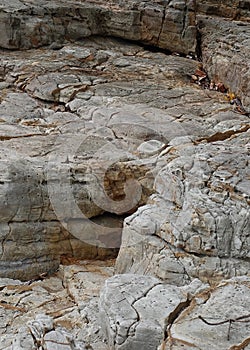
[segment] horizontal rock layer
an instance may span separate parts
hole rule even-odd
[[[46,271],[53,271],[58,267],[60,255],[71,254],[85,258],[109,256],[116,253],[120,244],[121,230],[121,219],[109,218],[102,224],[93,224],[87,219],[107,212],[113,215],[127,215],[146,203],[148,197],[159,188],[153,188],[154,179],[164,179],[164,168],[172,159],[171,140],[177,139],[177,144],[191,144],[187,148],[190,161],[207,149],[214,149],[214,158],[217,146],[201,146],[194,144],[236,136],[229,153],[241,152],[248,134],[248,117],[234,113],[232,108],[221,93],[210,91],[209,93],[190,84],[190,77],[199,63],[189,59],[147,51],[140,46],[96,37],[81,44],[68,44],[57,50],[40,49],[23,52],[2,52],[1,61],[2,80],[1,119],[1,224],[2,240],[1,275],[19,278],[28,278]],[[185,196],[182,187],[189,186],[181,178],[177,182],[169,181],[174,191],[181,192],[174,205],[181,206]],[[246,167],[243,159],[237,166],[243,182],[247,180]],[[192,247],[186,251],[201,254],[208,249],[197,243],[196,250]],[[214,245],[214,255],[227,256],[228,247],[223,251]],[[198,207],[200,182],[196,183],[193,190]],[[213,207],[218,206],[218,217],[225,217],[221,205],[213,202]],[[238,200],[236,196],[225,203],[237,207]],[[236,253],[232,258],[245,259],[245,251]],[[202,182],[205,191],[209,191],[207,174]],[[214,187],[215,196],[220,196],[220,188]],[[173,165],[173,172],[178,171],[178,160]],[[236,166],[228,162],[229,172]],[[247,187],[246,183],[242,188],[243,194]],[[235,234],[231,227],[230,237]],[[229,276],[234,267],[229,267]],[[187,156],[179,154],[181,160]],[[189,241],[189,234],[183,241]]]
[[[50,45],[54,48],[60,48],[65,41],[81,40],[92,35],[99,35],[112,36],[135,41],[183,54],[190,54],[203,60],[211,78],[216,81],[222,81],[230,90],[238,95],[247,105],[249,101],[249,68],[248,64],[249,48],[249,1],[237,0],[218,1],[208,0],[137,1],[122,2],[113,0],[108,2],[102,0],[73,2],[65,1],[59,3],[42,1],[38,2],[16,0],[11,2],[3,1],[0,6],[0,48],[24,49]],[[209,20],[205,15],[212,16]]]
[[[197,2],[196,0],[197,7],[197,11],[204,14],[209,15],[221,17],[230,18],[234,20],[248,20],[250,19],[249,12],[250,8],[249,1],[247,0],[198,0]]]
[[[80,1],[76,3],[71,1],[50,2],[42,1],[38,4],[34,1],[24,1],[14,0],[10,5],[8,1],[3,1],[0,8],[1,25],[0,29],[1,35],[0,46],[6,48],[30,48],[55,43],[60,44],[66,40],[75,40],[94,35],[114,36],[132,40],[141,41],[145,43],[155,45],[165,49],[177,51],[184,53],[195,52],[196,42],[195,13],[195,7],[192,1],[162,1],[158,2],[138,1],[128,1],[124,3],[116,1]]]

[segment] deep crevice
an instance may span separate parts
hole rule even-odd
[[[169,337],[171,328],[176,319],[177,319],[184,310],[188,308],[191,303],[191,299],[187,298],[187,300],[183,302],[180,302],[180,303],[169,315],[167,319],[165,328],[164,337],[164,341],[166,341]]]
[[[197,60],[201,62],[203,61],[202,54],[202,36],[201,32],[199,28],[199,24],[197,24],[196,27],[196,54]]]

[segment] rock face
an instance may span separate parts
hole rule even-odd
[[[167,334],[167,338],[162,345],[162,349],[178,349],[182,348],[187,349],[219,349],[217,348],[234,350],[242,348],[248,349],[250,341],[249,336],[250,329],[249,324],[249,316],[246,295],[249,295],[249,279],[239,278],[222,282],[216,289],[208,289],[201,293],[197,293],[194,297],[188,308],[182,312],[168,330]],[[204,320],[206,321],[215,325],[206,324]],[[215,324],[224,321],[220,326]],[[234,320],[230,323],[229,319]]]
[[[56,43],[60,44],[66,40],[74,40],[95,35],[102,35],[119,37],[132,40],[140,41],[167,49],[187,53],[191,52],[195,53],[196,43],[195,10],[194,1],[158,1],[154,2],[129,0],[125,2],[117,1],[80,1],[76,3],[72,1],[48,2],[23,1],[15,0],[9,5],[8,1],[3,1],[0,8],[1,24],[0,30],[2,34],[0,44],[3,48],[31,48]]]
[[[14,0],[0,4],[0,228],[0,339],[1,349],[15,350],[28,349],[117,350],[214,349],[236,350],[249,348],[249,233],[250,229],[249,118],[250,89],[249,82],[249,2],[238,0],[217,1],[212,0],[96,1],[52,1]],[[230,94],[202,87],[206,69],[212,86],[223,84]],[[229,104],[234,95],[243,103],[245,111]],[[116,257],[119,250],[118,260],[89,262],[85,259],[106,259]]]
[[[126,275],[117,275],[107,280],[101,294],[99,304],[101,321],[104,327],[108,343],[110,349],[138,349],[143,347],[147,350],[155,349],[161,342],[164,336],[166,321],[174,312],[178,307],[187,303],[187,296],[178,287],[162,284],[160,280],[147,276],[124,274]]]
[[[217,280],[222,276],[231,277],[237,275],[247,274],[249,269],[249,231],[250,227],[249,206],[249,157],[249,125],[245,128],[240,125],[238,131],[236,125],[231,130],[233,135],[227,140],[219,141],[230,134],[230,128],[224,133],[218,133],[207,138],[205,144],[202,138],[194,147],[191,143],[172,143],[158,159],[159,165],[165,164],[157,174],[154,187],[156,191],[147,205],[139,208],[137,212],[125,220],[122,245],[117,262],[117,273],[131,272],[151,274],[175,284],[180,285],[195,277],[205,280]],[[220,126],[229,124],[227,122],[220,122]]]
[[[218,349],[218,343],[221,349],[234,349],[242,345],[247,349],[249,329],[249,279],[242,277],[224,281],[217,285],[212,287],[198,280],[194,280],[188,285],[181,287],[166,284],[161,280],[148,276],[127,274],[112,276],[114,269],[114,261],[84,261],[65,258],[58,273],[46,279],[41,278],[27,283],[9,279],[0,278],[0,288],[1,306],[0,310],[1,324],[0,333],[1,349],[14,350],[38,349],[42,346],[51,349],[87,350],[136,349],[144,348],[148,350],[163,349],[180,349],[184,344],[186,349],[198,348],[203,349]],[[229,322],[216,326],[207,325],[204,320],[211,323],[221,322],[234,319],[229,329]]]
[[[223,81],[226,86],[233,92],[240,96],[246,105],[249,105],[250,101],[249,68],[249,53],[250,47],[249,42],[250,30],[249,23],[245,21],[235,21],[233,22],[227,19],[200,16],[198,17],[201,36],[201,48],[204,66],[208,71],[211,77],[216,81]]]
[[[207,70],[210,76],[215,82],[221,81],[233,92],[240,96],[247,106],[250,101],[249,93],[250,89],[249,82],[249,26],[250,12],[249,1],[231,0],[223,1],[205,0],[201,0],[197,2],[197,23],[199,35],[199,49],[204,66]]]
[[[197,6],[197,12],[211,16],[211,15],[216,16],[233,19],[234,20],[248,20],[249,18],[249,11],[250,9],[249,2],[244,0],[225,0],[227,1],[219,0],[220,1],[212,0],[200,0],[196,2]]]
[[[149,276],[131,275],[116,275],[106,281],[100,297],[100,317],[108,341],[109,349],[144,349],[148,350],[187,349],[230,349],[239,349],[244,346],[248,348],[250,340],[248,336],[250,331],[248,307],[249,299],[249,278],[237,278],[225,281],[213,288],[203,284],[196,280],[184,287],[178,287],[166,284],[155,278]],[[214,323],[224,322],[224,323],[215,327]],[[229,319],[235,320],[230,324]],[[247,321],[241,324],[241,320]]]
[[[59,263],[60,255],[69,254],[84,258],[90,258],[114,256],[120,244],[121,228],[119,217],[108,218],[105,224],[93,224],[88,218],[95,217],[107,212],[111,215],[121,215],[132,212],[145,203],[153,191],[154,179],[162,166],[158,160],[159,154],[164,151],[172,138],[189,136],[194,140],[228,130],[224,119],[231,119],[229,129],[243,130],[247,117],[236,114],[221,94],[211,91],[208,96],[206,91],[200,90],[190,84],[189,77],[197,66],[197,62],[185,58],[150,52],[139,46],[108,39],[104,42],[99,37],[78,45],[68,44],[58,50],[39,49],[22,52],[2,52],[1,61],[2,72],[1,129],[1,220],[3,249],[1,259],[1,276],[28,279],[47,271],[55,271]]]

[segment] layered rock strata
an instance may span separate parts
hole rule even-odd
[[[37,47],[54,43],[61,44],[66,40],[75,40],[94,35],[100,35],[120,37],[126,39],[139,41],[161,47],[165,49],[179,51],[186,54],[191,52],[195,54],[196,38],[195,15],[195,6],[193,1],[158,1],[154,2],[142,1],[128,1],[124,2],[116,1],[80,1],[76,3],[72,1],[50,2],[42,1],[38,3],[34,1],[23,1],[15,0],[10,4],[4,0],[0,8],[1,22],[0,30],[2,34],[0,44],[4,48],[16,49]]]
[[[189,83],[190,76],[197,66],[197,62],[184,58],[149,52],[139,46],[116,41],[96,38],[77,45],[69,44],[56,51],[43,49],[20,52],[2,52],[1,60],[2,74],[1,126],[2,166],[1,177],[2,275],[23,278],[27,278],[43,272],[56,270],[60,254],[71,254],[86,258],[112,255],[120,245],[121,227],[113,221],[109,230],[99,225],[92,225],[88,218],[100,215],[106,212],[117,215],[129,214],[145,203],[152,192],[154,179],[168,158],[161,157],[162,163],[158,162],[158,155],[169,147],[170,140],[177,138],[189,136],[192,141],[192,150],[196,152],[194,141],[231,130],[235,130],[236,136],[247,133],[248,117],[235,114],[223,95],[212,91],[208,93]],[[131,186],[124,188],[125,182]]]
[[[226,95],[220,92],[204,90],[189,80],[193,74],[203,61],[204,67],[215,84],[221,83],[243,102],[245,109],[249,112],[249,6],[247,1],[236,0],[220,1],[117,1],[39,2],[14,0],[0,2],[0,92],[0,228],[0,275],[29,281],[0,279],[1,348],[11,350],[23,350],[40,348],[108,350],[145,349],[215,349],[235,350],[249,347],[249,195],[249,116],[230,105]],[[75,258],[101,259],[116,256],[122,239],[122,244],[117,261],[89,263]]]

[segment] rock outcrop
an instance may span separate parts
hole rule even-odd
[[[151,274],[175,284],[180,285],[195,277],[206,281],[219,280],[221,276],[228,277],[247,274],[249,270],[249,234],[250,226],[249,205],[250,201],[249,162],[249,137],[250,127],[249,123],[244,124],[225,121],[220,123],[220,127],[227,125],[225,132],[218,132],[207,138],[202,138],[194,145],[190,142],[185,144],[182,140],[174,139],[158,159],[160,166],[155,182],[155,193],[150,199],[147,205],[140,207],[137,212],[125,220],[122,245],[117,261],[117,273],[131,272],[145,274]]]
[[[43,277],[27,282],[4,278],[0,278],[0,315],[1,319],[0,336],[0,348],[10,350],[27,350],[44,348],[48,349],[69,350],[108,350],[101,328],[99,317],[98,303],[100,290],[103,286],[106,279],[113,275],[114,260],[100,261],[82,261],[65,257],[59,271],[48,279]]]
[[[81,1],[77,2],[64,0],[59,3],[55,2],[39,1],[41,2],[14,0],[10,5],[8,1],[3,1],[0,10],[1,22],[0,33],[1,31],[0,47],[15,49],[37,47],[56,43],[60,45],[66,40],[76,40],[95,35],[113,36],[136,41],[141,41],[146,44],[155,45],[165,49],[177,51],[187,54],[195,53],[196,45],[195,6],[194,1],[148,1],[131,0],[124,2],[112,0],[107,2],[102,0],[98,1]]]
[[[207,70],[215,82],[222,81],[226,87],[239,96],[246,105],[249,105],[250,101],[250,89],[249,80],[250,64],[248,59],[250,47],[249,43],[250,29],[249,23],[245,21],[233,21],[226,19],[211,17],[199,16],[198,20],[201,36],[201,49],[204,66]]]
[[[82,350],[139,349],[143,347],[148,350],[177,349],[184,347],[188,349],[199,348],[204,350],[208,348],[217,350],[219,345],[221,349],[235,349],[245,346],[246,350],[249,343],[249,279],[245,277],[239,277],[223,281],[212,287],[197,280],[185,286],[181,287],[167,284],[155,277],[127,274],[112,276],[114,268],[114,261],[82,261],[65,258],[58,273],[46,279],[41,278],[27,283],[9,279],[0,279],[0,293],[1,301],[0,305],[1,325],[0,331],[1,349],[18,350],[39,349],[39,345],[48,349],[69,350]],[[222,323],[216,326],[212,324]]]
[[[250,202],[249,145],[250,126],[249,117],[250,90],[249,81],[249,1],[184,0],[124,1],[112,0],[64,1],[3,0],[0,5],[0,230],[0,312],[0,348],[9,350],[38,349],[127,350],[208,349],[238,350],[249,347],[249,233],[250,229],[249,206]],[[119,251],[118,260],[89,262],[85,259],[107,259],[116,257]]]
[[[211,136],[218,132],[225,132],[228,124],[222,120],[231,119],[229,128],[242,131],[248,119],[233,112],[231,107],[221,94],[212,91],[208,93],[189,83],[190,76],[197,66],[197,62],[185,58],[150,52],[139,46],[108,39],[104,42],[99,37],[78,45],[68,44],[58,50],[37,49],[24,52],[2,52],[1,61],[2,72],[1,131],[2,160],[1,165],[1,216],[2,238],[1,276],[30,279],[46,271],[55,271],[59,263],[60,255],[69,254],[84,258],[114,256],[120,244],[121,229],[119,217],[111,219],[111,228],[93,224],[87,219],[99,216],[105,212],[115,215],[127,214],[145,203],[154,190],[153,182],[162,165],[156,167],[158,156],[174,138],[190,136],[192,140]],[[124,182],[131,184],[127,189],[127,197]]]
[[[107,280],[101,293],[100,302],[100,315],[110,350],[144,349],[148,350],[187,349],[233,349],[248,348],[249,344],[250,318],[248,307],[249,299],[249,278],[237,278],[221,282],[218,286],[212,288],[195,280],[190,284],[184,287],[178,287],[166,284],[155,278],[148,276],[132,275],[117,275]]]

